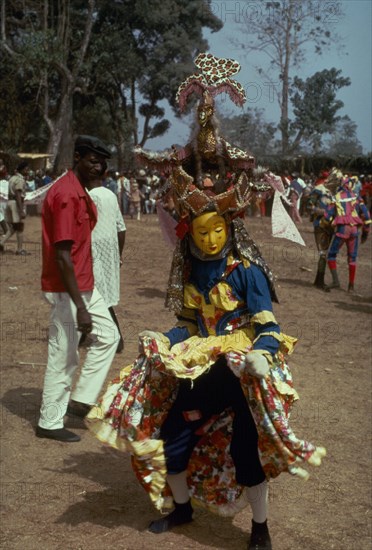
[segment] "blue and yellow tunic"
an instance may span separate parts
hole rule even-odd
[[[223,259],[208,261],[191,258],[184,288],[184,308],[178,318],[177,326],[164,334],[170,341],[171,347],[197,335],[199,350],[202,343],[199,338],[205,339],[207,353],[213,342],[219,341],[220,354],[230,351],[246,352],[250,350],[260,351],[272,364],[272,358],[278,351],[283,338],[273,312],[269,286],[266,277],[260,268],[245,259],[241,259],[231,253]]]

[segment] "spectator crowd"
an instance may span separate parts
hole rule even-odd
[[[121,215],[140,221],[142,216],[157,214],[157,201],[167,181],[165,176],[157,172],[141,168],[136,170],[118,172],[114,169],[108,168],[103,176],[102,185],[114,193],[117,199]],[[323,171],[319,174],[300,174],[295,171],[291,173],[284,171],[281,176],[285,190],[284,205],[293,221],[297,225],[302,223],[304,218],[310,218],[308,201],[320,178],[325,178],[329,171]],[[22,173],[23,181],[22,192],[25,205],[22,210],[27,214],[27,193],[40,189],[57,179],[50,168],[33,170],[24,160],[22,166]],[[4,164],[0,159],[0,226],[3,234],[0,241],[1,251],[4,251],[3,239],[12,226],[10,219],[6,214],[9,197],[9,182],[12,176],[18,173],[17,169],[13,174],[9,174]],[[353,191],[359,199],[363,200],[370,213],[372,206],[372,174],[354,174],[350,176],[353,181]],[[248,207],[246,213],[247,217],[270,217],[273,203],[273,193],[258,194]],[[163,198],[163,205],[172,215],[174,212],[171,202],[167,205]],[[23,250],[21,244],[17,251]]]

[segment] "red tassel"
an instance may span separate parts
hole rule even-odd
[[[190,226],[187,220],[185,219],[181,219],[179,223],[177,224],[176,229],[176,235],[181,241],[190,230]]]
[[[349,266],[349,282],[350,284],[354,284],[355,280],[356,266],[356,264],[350,263]]]

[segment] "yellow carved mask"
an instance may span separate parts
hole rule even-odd
[[[207,212],[194,219],[191,224],[191,234],[195,244],[204,254],[215,255],[221,251],[226,243],[228,236],[228,232],[226,223],[223,217],[214,212]]]

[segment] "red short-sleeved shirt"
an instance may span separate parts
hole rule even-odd
[[[48,192],[44,200],[42,212],[42,255],[43,261],[41,283],[43,292],[66,292],[56,260],[56,253],[55,244],[62,241],[72,241],[71,255],[74,266],[75,274],[78,285],[80,291],[92,291],[94,284],[91,249],[91,233],[96,223],[97,217],[97,210],[92,200],[83,188],[71,169],[55,183]]]

